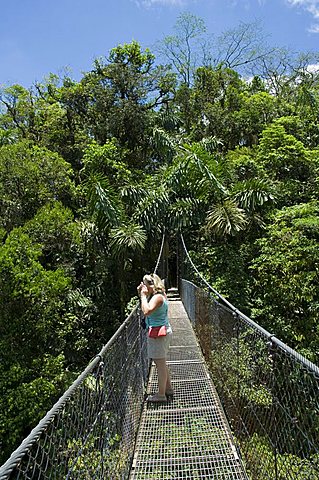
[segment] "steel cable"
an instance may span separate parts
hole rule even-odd
[[[244,320],[251,326],[259,331],[263,335],[267,337],[268,339],[290,355],[294,357],[308,369],[312,370],[315,375],[319,378],[319,367],[318,367],[300,354],[291,348],[281,341],[274,335],[269,332],[259,325],[246,315],[239,310],[226,299],[215,289],[208,283],[199,271],[193,262],[186,247],[183,236],[184,235],[180,234],[183,247],[188,260],[192,266],[194,270],[201,280],[208,288],[212,292],[235,314],[240,316]]]

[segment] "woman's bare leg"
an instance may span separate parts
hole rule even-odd
[[[171,383],[170,372],[168,367],[166,363],[167,374],[166,389],[166,391],[172,391],[172,387]]]
[[[167,367],[165,358],[160,358],[162,359],[154,359],[155,364],[156,364],[158,376],[158,386],[159,394],[161,395],[165,395],[165,393],[169,376],[168,368]],[[169,382],[170,384],[170,379]]]

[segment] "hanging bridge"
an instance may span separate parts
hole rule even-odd
[[[118,330],[77,379],[0,469],[0,480],[18,479],[141,480],[215,479],[232,480],[319,480],[319,368],[290,348],[239,311],[209,285],[198,273],[198,285],[180,276],[178,288],[169,290],[169,312],[174,332],[168,360],[175,395],[165,404],[154,405],[145,403],[145,396],[156,389],[157,378],[154,366],[147,360],[145,333],[141,327],[139,306],[135,308]],[[196,271],[182,238],[184,260]],[[159,267],[159,257],[155,270]]]

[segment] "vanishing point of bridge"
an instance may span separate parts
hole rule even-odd
[[[147,358],[145,333],[141,327],[140,310],[136,307],[113,336],[70,387],[0,469],[0,480],[181,480],[215,479],[220,480],[319,480],[319,368],[283,343],[239,311],[202,279],[200,288],[188,280],[179,278],[179,295],[171,295],[169,309],[174,333],[169,356],[169,363],[175,395],[168,403],[159,405],[145,404],[146,393],[156,390],[156,371]],[[186,255],[185,260],[195,269],[183,242]]]
[[[243,467],[238,455],[230,430],[196,337],[181,300],[170,296],[169,317],[174,333],[168,359],[175,395],[168,403],[157,405],[144,404],[130,477],[130,480],[187,479],[247,479]],[[157,379],[156,368],[152,365],[147,389],[149,393],[156,391]]]

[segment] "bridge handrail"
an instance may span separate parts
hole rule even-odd
[[[122,333],[129,325],[132,321],[132,317],[137,316],[139,311],[139,306],[138,303],[114,334],[103,347],[99,353],[93,358],[85,369],[47,413],[40,421],[37,425],[15,450],[3,465],[0,465],[0,480],[6,480],[13,471],[20,463],[39,439],[53,420],[59,413],[78,388],[100,363],[103,365],[103,358],[114,342],[117,341]],[[162,236],[161,245],[154,271],[156,273],[162,256],[165,239],[165,231]]]
[[[273,334],[272,334],[252,320],[252,319],[239,310],[220,294],[215,288],[210,285],[199,271],[193,262],[186,247],[183,236],[181,233],[181,239],[184,250],[189,261],[197,274],[210,291],[214,293],[234,314],[240,316],[248,324],[256,329],[261,333],[266,336],[271,343],[276,345],[280,348],[285,351],[291,356],[295,358],[302,364],[309,369],[313,371],[314,374],[319,377],[319,367],[310,361],[280,340]]]
[[[138,306],[137,304],[115,333],[103,347],[100,351],[91,361],[85,369],[41,420],[38,424],[22,442],[18,448],[13,451],[11,455],[8,459],[0,468],[0,480],[7,480],[14,469],[28,452],[41,435],[52,420],[56,416],[72,395],[99,363],[103,361],[103,357],[107,351],[118,338],[122,332],[127,327],[133,316],[137,314]]]
[[[153,273],[157,273],[158,267],[162,256],[163,250],[165,239],[165,230],[162,236],[162,240],[160,249],[156,264]]]
[[[310,480],[319,478],[319,447],[318,443],[319,421],[319,411],[318,396],[319,383],[318,368],[278,339],[263,334],[248,317],[242,316],[225,305],[203,286],[198,286],[182,277],[180,287],[180,294],[186,310],[193,324],[204,355],[208,363],[217,392],[235,436],[238,448],[251,479],[262,480],[266,478],[294,480]]]

